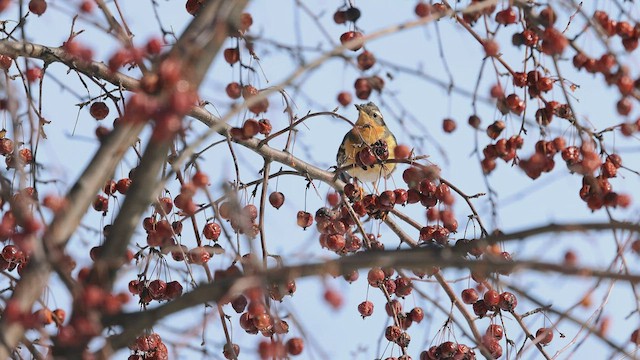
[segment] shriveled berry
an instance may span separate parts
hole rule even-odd
[[[374,308],[374,304],[370,301],[364,301],[358,305],[358,311],[361,315],[364,318],[372,315]]]

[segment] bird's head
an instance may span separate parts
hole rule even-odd
[[[386,126],[379,108],[372,102],[364,104],[356,104],[355,106],[359,113],[358,119],[355,125],[356,127],[365,128],[376,126]]]

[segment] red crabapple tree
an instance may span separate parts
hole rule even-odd
[[[0,358],[96,358],[163,359],[196,356],[211,358],[302,358],[451,359],[555,358],[583,354],[634,358],[640,338],[638,187],[638,117],[640,13],[633,1],[614,0],[606,2],[494,0],[375,2],[337,1],[251,2],[244,0],[0,0],[0,108],[2,119],[0,151],[7,165],[0,178]],[[334,152],[356,119],[350,103],[376,102],[400,145],[362,145],[352,166],[336,167]],[[397,165],[392,177],[367,185],[345,175],[354,167],[368,168],[383,163]]]

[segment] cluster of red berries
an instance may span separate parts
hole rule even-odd
[[[10,323],[19,323],[27,329],[37,329],[53,323],[59,326],[65,321],[66,313],[63,309],[56,309],[52,311],[48,308],[39,309],[33,312],[34,313],[23,312],[17,302],[9,300],[0,315],[6,321]]]
[[[386,291],[386,293],[390,295],[394,294],[398,297],[402,297],[403,298],[411,294],[413,288],[413,284],[411,278],[399,275],[394,279],[392,279],[395,269],[387,267],[383,268],[375,267],[370,269],[367,275],[367,280],[370,286]],[[393,304],[388,306],[402,306],[398,301],[392,301]],[[393,316],[394,312],[387,311],[387,313]],[[399,314],[401,311],[395,311],[395,314]]]
[[[547,6],[533,19],[529,18],[525,12],[525,19],[527,27],[524,31],[516,33],[512,36],[512,41],[513,45],[518,46],[524,45],[533,48],[537,48],[543,53],[549,55],[560,55],[569,44],[569,40],[564,36],[562,32],[553,27],[557,19],[555,12],[551,7]],[[510,7],[496,13],[495,19],[497,23],[506,26],[517,23],[518,17],[514,9]],[[538,43],[541,38],[542,42],[538,48]],[[539,28],[538,24],[544,28]]]
[[[148,217],[143,220],[143,227],[147,232],[147,242],[149,246],[160,247],[162,253],[171,253],[172,258],[176,261],[187,261],[191,263],[201,265],[208,262],[213,255],[224,252],[218,244],[199,246],[189,249],[184,245],[178,245],[173,235],[180,235],[182,230],[182,222],[176,221],[170,224],[166,219],[157,220],[153,217]],[[205,234],[208,226],[215,223],[205,224]]]
[[[608,179],[616,176],[618,169],[622,166],[622,162],[620,156],[616,154],[610,154],[602,164],[599,159],[597,163],[600,168],[600,175],[594,176],[589,173],[583,175],[582,186],[579,192],[580,198],[585,201],[588,207],[594,211],[603,207],[621,207],[625,208],[630,205],[631,199],[629,195],[625,194],[620,194],[614,191]]]
[[[334,14],[333,19],[336,24],[344,24],[348,22],[355,24],[355,23],[361,16],[361,12],[358,8],[354,7],[350,7],[338,9]],[[362,38],[363,34],[359,31],[347,31],[340,36],[340,40],[343,45],[353,40]],[[362,44],[354,44],[348,48],[353,51],[357,51],[362,48]]]
[[[490,5],[480,10],[468,12],[464,12],[462,19],[467,23],[472,26],[484,15],[489,16],[496,10],[496,5]],[[432,6],[432,12],[436,14],[443,13],[451,8],[445,3],[434,3]],[[477,3],[483,0],[472,0],[472,3]]]
[[[526,86],[529,94],[531,98],[536,98],[542,93],[552,90],[555,81],[549,77],[542,75],[538,70],[533,70],[526,73],[522,72],[515,72],[513,75],[513,82],[515,86],[521,88]],[[507,97],[506,101],[508,106],[515,102]],[[513,94],[508,96],[515,96]]]
[[[622,44],[626,51],[631,52],[635,50],[638,47],[640,35],[640,24],[633,25],[625,21],[617,21],[610,19],[608,14],[601,10],[596,10],[593,15],[593,20],[595,20],[608,37],[612,37],[616,35],[620,37]]]
[[[271,132],[272,128],[269,120],[265,119],[258,121],[249,118],[241,127],[231,128],[231,135],[234,139],[245,140],[251,138],[259,133],[267,135]],[[259,94],[259,90],[253,85],[243,85],[234,81],[227,84],[225,90],[228,97],[235,100],[241,97],[246,101]],[[233,65],[240,61],[241,52],[239,46],[228,48],[223,51],[223,56],[226,62]],[[240,20],[240,27],[236,33],[232,33],[231,36],[239,36],[244,34],[254,22],[251,15],[247,13],[242,13]],[[253,113],[258,114],[266,112],[269,106],[269,102],[266,98],[256,102],[247,108]],[[254,55],[253,44],[246,41],[245,46],[251,55]]]
[[[385,83],[382,77],[375,75],[363,76],[356,79],[354,86],[356,97],[360,99],[365,100],[369,98],[373,90],[380,92],[384,87]],[[348,21],[354,23],[359,19],[361,14],[359,9],[354,7],[350,7],[345,9],[338,9],[334,14],[334,21],[338,24],[343,24]],[[363,71],[371,69],[376,63],[376,59],[374,54],[367,50],[365,50],[357,56],[356,61],[357,67]],[[343,45],[362,38],[363,34],[360,31],[354,30],[345,32],[340,36],[340,40]],[[352,100],[351,94],[347,92],[342,92],[338,94],[338,102],[343,106],[348,105]],[[363,46],[363,44],[352,44],[348,48],[353,51],[359,51]]]
[[[317,210],[315,215],[316,227],[320,234],[319,241],[322,248],[326,248],[339,254],[345,254],[349,252],[355,252],[361,249],[363,240],[352,232],[352,226],[355,225],[355,222],[344,205],[337,205],[332,208],[327,207],[323,207]]]
[[[259,91],[257,88],[252,85],[246,85],[242,86],[239,82],[232,82],[227,85],[225,89],[227,96],[233,99],[238,99],[242,96],[244,100],[248,100],[254,96],[258,95]],[[268,98],[267,100],[266,98],[261,100],[250,106],[249,105],[249,110],[254,113],[258,114],[266,112],[269,106]],[[267,133],[271,131],[269,127]]]
[[[553,159],[556,153],[564,152],[566,148],[566,144],[563,137],[558,137],[551,141],[539,140],[535,145],[535,153],[528,159],[521,159],[519,165],[531,179],[536,179],[540,176],[542,172],[549,172],[554,169],[555,163]]]
[[[361,11],[355,7],[350,6],[348,7],[344,7],[337,9],[333,16],[333,19],[336,24],[343,24],[347,22],[351,22],[355,23],[361,16]]]
[[[166,282],[160,279],[156,279],[149,282],[148,281],[132,280],[129,283],[128,287],[129,291],[132,295],[136,295],[140,297],[139,302],[144,305],[148,305],[151,301],[155,300],[159,302],[163,301],[172,300],[182,295],[183,289],[182,285],[177,281]]]
[[[263,301],[259,299],[251,301],[247,304],[247,299],[241,295],[232,302],[235,311],[242,314],[239,319],[240,325],[248,334],[257,334],[259,331],[263,336],[268,337],[272,336],[276,334],[282,335],[288,333],[289,329],[289,325],[286,321],[274,318],[267,309]]]
[[[368,77],[361,77],[357,79],[354,84],[355,91],[356,97],[362,100],[367,100],[370,96],[372,91],[375,90],[379,92],[383,89],[385,84],[384,80],[380,77],[376,75],[373,75]]]
[[[26,165],[31,165],[34,161],[33,155],[31,149],[25,147],[21,149],[16,152],[15,150],[14,141],[6,137],[2,137],[0,140],[0,155],[5,156],[5,162],[7,169],[16,168],[19,164]]]
[[[289,324],[284,320],[272,316],[264,301],[264,291],[257,287],[248,289],[230,301],[231,305],[236,313],[240,314],[239,324],[248,334],[256,334],[260,333],[267,338],[271,338],[275,335],[283,336],[289,332]],[[303,352],[304,344],[302,339],[293,337],[284,344],[280,342],[260,342],[258,350],[261,359],[271,358],[275,356],[298,355]],[[267,288],[269,297],[276,301],[281,301],[285,295],[292,296],[296,289],[295,281],[291,280],[283,284],[272,284]],[[216,271],[216,280],[233,275],[239,275],[240,269],[233,265],[226,270]],[[242,261],[246,265],[252,261],[252,256],[246,254]],[[229,348],[222,351],[227,359],[233,358]],[[233,350],[237,356],[241,348],[235,343]]]
[[[475,351],[467,345],[458,343],[447,341],[437,345],[432,346],[427,350],[422,351],[419,358],[421,360],[475,360],[476,358]]]
[[[517,299],[515,295],[509,292],[503,292],[501,293],[495,290],[487,290],[481,300],[476,289],[469,288],[462,291],[461,296],[462,301],[466,304],[469,304],[473,306],[474,313],[481,318],[487,316],[488,312],[496,312],[500,310],[510,312],[514,310],[517,305]]]
[[[103,191],[106,196],[101,195],[97,195],[92,205],[95,210],[104,214],[108,211],[109,196],[115,196],[116,192],[125,195],[128,191],[131,185],[131,178],[122,178],[117,181],[113,180],[108,180],[103,188]],[[53,196],[48,196],[44,199],[48,201],[44,205],[50,208],[55,212],[59,211],[66,205],[66,201],[64,199]]]
[[[259,229],[257,222],[258,210],[256,206],[252,204],[248,204],[241,208],[237,207],[237,205],[231,202],[226,202],[219,205],[219,214],[221,218],[228,220],[233,230],[237,233],[246,235],[252,238],[258,235]]]
[[[485,174],[491,173],[496,167],[496,159],[500,158],[506,162],[513,160],[516,156],[516,151],[522,147],[524,139],[516,134],[508,139],[500,139],[494,144],[488,144],[483,150],[483,154],[484,158],[481,162],[482,169]],[[504,122],[500,121],[496,121],[486,129],[490,137],[495,136],[497,137],[504,127]]]
[[[616,109],[619,114],[623,116],[627,116],[631,113],[633,106],[632,94],[640,84],[640,78],[634,80],[628,67],[624,66],[617,66],[617,61],[615,55],[608,53],[603,54],[599,59],[591,58],[579,51],[573,58],[573,65],[579,70],[584,69],[591,74],[600,73],[604,76],[605,82],[610,86],[616,86],[622,97],[616,104]],[[623,134],[627,135],[624,130]]]
[[[126,48],[120,48],[110,57],[107,63],[109,68],[112,72],[116,72],[125,65],[136,66],[143,61],[144,57],[152,58],[160,54],[164,45],[164,40],[157,38],[150,38],[144,47]],[[70,47],[73,44],[69,44]]]
[[[144,334],[136,338],[135,342],[128,347],[134,352],[128,358],[128,360],[145,360],[149,359],[160,360],[165,360],[169,359],[168,350],[166,346],[162,341],[161,337],[156,333],[151,333],[147,334]]]
[[[384,88],[384,80],[380,77],[376,75],[373,75],[369,77],[359,77],[354,84],[356,95],[359,99],[368,99],[373,90],[380,91]],[[357,56],[357,67],[363,71],[370,69],[375,65],[376,59],[373,53],[367,50],[365,50]],[[338,94],[337,100],[342,106],[346,106],[351,103],[352,97],[351,93],[344,91]]]
[[[181,118],[198,103],[198,95],[196,89],[183,79],[183,65],[181,60],[174,58],[166,58],[160,63],[156,72],[145,74],[141,80],[141,88],[145,93],[135,93],[128,101],[123,118],[124,120],[133,122],[144,121],[154,119],[153,139],[158,140],[168,140],[181,130],[182,126]],[[156,95],[162,93],[166,95],[166,100],[161,101]]]
[[[224,60],[232,66],[240,61],[240,55],[241,55],[239,46],[224,49],[223,54]],[[240,27],[237,33],[232,33],[231,36],[235,36],[244,34],[249,28],[253,24],[253,20],[250,14],[246,13],[242,13],[240,21]],[[247,43],[246,46],[250,53],[253,53],[253,48],[252,43]]]
[[[372,166],[378,162],[387,160],[389,157],[389,151],[387,143],[385,140],[379,140],[371,145],[365,147],[356,154],[355,159],[356,165],[366,170],[368,166]]]
[[[0,253],[0,270],[5,270],[12,271],[17,269],[19,276],[30,261],[30,250],[32,246],[27,240],[42,229],[43,225],[33,216],[29,209],[38,201],[38,197],[37,193],[33,187],[27,187],[17,192],[12,196],[11,205],[11,209],[5,211],[0,221],[0,242],[12,241],[14,243],[5,245]],[[5,204],[0,200],[0,208]],[[15,216],[16,211],[21,216]]]
[[[269,135],[272,129],[272,125],[268,119],[264,119],[256,120],[251,118],[246,120],[241,127],[232,127],[229,131],[230,136],[235,140],[246,140],[250,139],[259,134],[267,136]]]
[[[393,342],[403,348],[407,347],[411,339],[409,334],[405,331],[414,323],[420,323],[424,318],[424,313],[423,309],[419,307],[415,307],[408,312],[404,312],[402,304],[398,299],[392,299],[385,304],[385,309],[387,316],[394,320],[394,325],[388,326],[385,330],[385,336],[387,340]],[[383,293],[397,296],[403,298],[411,294],[413,287],[411,279],[400,275],[393,279],[392,278],[395,272],[393,268],[382,268],[376,267],[369,270],[367,280],[370,286],[380,289]],[[374,304],[370,301],[366,300],[358,305],[358,311],[363,318],[373,315]]]
[[[63,43],[62,47],[68,55],[73,57],[77,61],[85,62],[89,62],[93,60],[93,56],[94,54],[92,49],[71,38]]]
[[[81,292],[76,299],[76,304],[78,307],[79,313],[84,313],[90,310],[96,311],[108,315],[113,315],[119,313],[122,309],[123,305],[129,302],[130,298],[128,294],[125,292],[114,294],[108,292],[97,285],[86,284],[83,279],[84,286]]]
[[[88,315],[88,313],[93,312],[106,315],[114,315],[122,311],[122,306],[128,302],[130,298],[128,294],[124,292],[113,294],[103,289],[99,286],[86,283],[90,269],[84,267],[78,275],[78,278],[83,285],[82,289],[77,295],[74,300],[74,314],[67,325],[63,325],[59,326],[57,335],[54,339],[55,343],[63,347],[78,346],[88,343],[92,338],[99,335],[101,330],[101,326],[95,317]]]
[[[450,233],[457,232],[458,224],[451,209],[454,202],[453,194],[452,196],[450,186],[443,182],[438,182],[439,169],[434,166],[423,168],[413,166],[406,169],[403,174],[403,178],[410,188],[407,191],[407,204],[419,203],[427,209],[427,219],[438,224],[423,227],[420,231],[420,240],[426,242],[431,241],[435,241],[441,244],[447,243],[449,238]],[[445,207],[442,210],[437,208],[439,202]]]
[[[278,358],[285,358],[289,355],[295,356],[301,354],[304,349],[304,340],[298,337],[294,337],[289,339],[284,345],[279,341],[261,341],[258,346],[258,353],[261,359],[265,360],[269,359]]]

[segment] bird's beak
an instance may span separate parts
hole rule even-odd
[[[361,105],[355,104],[356,109],[359,111],[363,108],[362,107]]]

